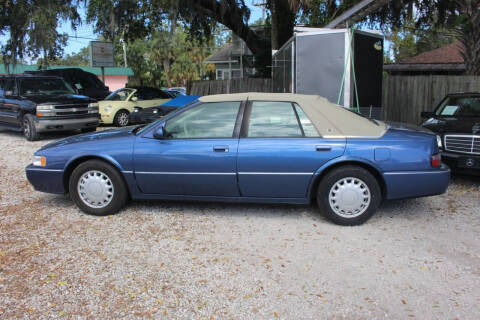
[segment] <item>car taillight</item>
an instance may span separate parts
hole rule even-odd
[[[434,167],[440,167],[441,165],[441,155],[438,153],[431,156],[431,166]]]

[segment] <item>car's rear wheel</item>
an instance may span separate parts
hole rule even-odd
[[[22,123],[23,134],[27,140],[31,141],[35,141],[39,138],[39,134],[36,130],[34,123],[34,119],[32,115],[30,114],[25,114],[23,118]]]
[[[72,173],[69,182],[69,190],[72,199],[79,208],[88,214],[102,216],[117,213],[124,205],[128,198],[127,190],[124,182],[119,172],[109,164],[99,160],[89,160],[76,167]]]
[[[117,112],[114,118],[114,124],[119,127],[127,126],[129,123],[129,112],[125,110],[121,110]]]
[[[369,171],[357,166],[344,166],[335,169],[328,173],[320,182],[317,193],[317,202],[321,211],[328,219],[337,224],[344,225],[359,225],[367,221],[376,211],[381,202],[381,190],[377,180]]]

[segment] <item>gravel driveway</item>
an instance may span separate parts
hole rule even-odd
[[[341,227],[325,221],[313,207],[164,202],[133,202],[117,216],[95,217],[84,215],[65,197],[36,192],[27,182],[24,171],[34,151],[51,140],[64,137],[56,134],[36,143],[28,142],[16,133],[0,132],[0,319],[24,318],[35,319],[59,318],[104,319],[122,318],[189,319],[412,319],[478,319],[480,315],[480,178],[454,177],[446,195],[384,203],[377,214],[364,225],[357,227]]]

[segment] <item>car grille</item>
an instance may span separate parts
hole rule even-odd
[[[480,136],[476,135],[445,135],[445,150],[455,152],[471,154],[480,154]]]
[[[88,114],[88,104],[70,104],[66,105],[55,105],[55,111],[57,116],[61,116],[78,115]]]

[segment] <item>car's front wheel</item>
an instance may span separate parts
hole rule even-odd
[[[337,224],[344,225],[360,225],[369,219],[376,211],[381,202],[381,190],[376,179],[368,170],[355,166],[344,166],[335,169],[328,173],[321,181],[318,188],[317,197],[317,202],[321,211],[328,219]]]
[[[114,118],[114,124],[119,127],[123,127],[128,125],[129,123],[129,112],[125,110],[121,110],[117,112]]]
[[[89,160],[76,167],[72,173],[69,182],[69,191],[72,199],[81,210],[92,215],[102,216],[117,213],[124,205],[128,198],[127,190],[124,182],[119,172],[109,164],[99,160]]]

